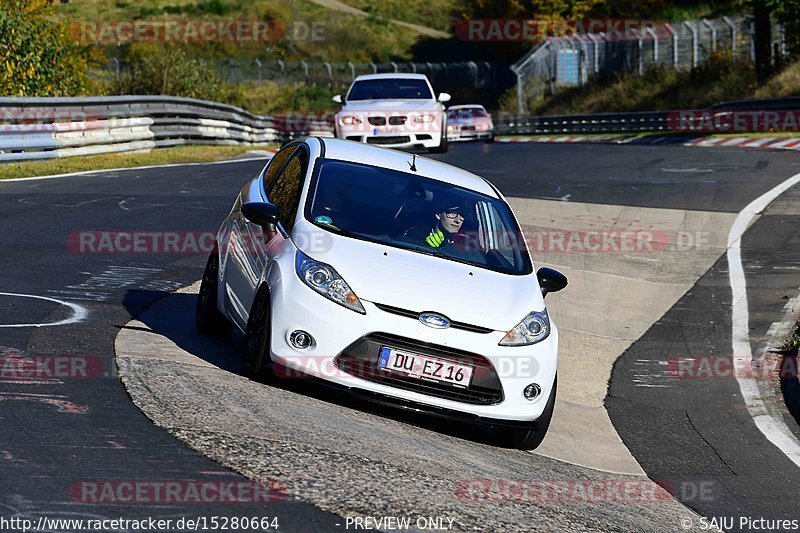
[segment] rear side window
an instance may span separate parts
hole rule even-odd
[[[267,191],[268,200],[278,207],[282,225],[287,231],[291,231],[294,223],[303,186],[304,179],[308,165],[308,153],[304,150],[297,150],[295,157],[291,158],[277,177],[271,189]]]
[[[294,152],[297,147],[296,145],[287,147],[281,150],[274,155],[269,164],[263,177],[264,190],[267,192],[274,183],[279,171],[283,165]]]

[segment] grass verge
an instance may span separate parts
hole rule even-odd
[[[104,154],[82,157],[72,157],[54,160],[25,162],[0,165],[0,179],[21,178],[87,171],[157,165],[219,161],[241,155],[256,149],[260,150],[278,148],[277,143],[248,146],[186,146],[158,149],[145,153]]]

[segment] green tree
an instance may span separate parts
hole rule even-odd
[[[2,0],[3,5],[0,9],[0,96],[66,96],[80,94],[86,90],[90,83],[87,74],[88,67],[82,49],[70,40],[66,27],[54,20],[50,0]]]

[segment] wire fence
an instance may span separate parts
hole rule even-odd
[[[754,61],[754,24],[751,18],[739,16],[708,20],[667,23],[634,29],[623,34],[611,32],[579,34],[549,38],[541,42],[511,67],[517,78],[517,111],[520,116],[525,115],[527,102],[538,98],[547,92],[554,93],[560,89],[586,84],[592,77],[623,72],[634,72],[643,77],[651,67],[658,66],[674,69],[690,69],[707,61],[715,54],[727,55],[734,61]],[[773,29],[774,55],[786,55],[786,44],[781,27],[777,24]]]
[[[216,66],[226,80],[235,83],[249,82],[254,83],[275,82],[283,85],[302,84],[327,87],[334,90],[346,90],[357,76],[365,74],[390,73],[416,73],[425,74],[437,90],[456,86],[471,89],[488,89],[507,88],[513,86],[514,77],[509,68],[511,63],[474,61],[458,62],[422,62],[360,63],[298,62],[270,61],[235,59],[230,58],[218,62]],[[119,77],[127,72],[129,65],[115,58],[110,61],[107,67],[108,74],[112,77]]]
[[[424,73],[435,87],[457,85],[464,87],[483,89],[509,85],[508,63],[480,62],[473,61],[445,63],[417,62],[368,63],[364,64],[348,63],[289,62],[235,61],[230,59],[219,65],[228,80],[234,82],[262,82],[267,79],[283,84],[298,83],[327,86],[332,89],[347,89],[357,75],[384,73]]]

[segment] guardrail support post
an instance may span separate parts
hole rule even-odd
[[[356,76],[355,71],[355,66],[352,62],[348,62],[348,66],[350,67],[351,75],[351,81],[355,81],[354,80]]]
[[[698,63],[698,37],[697,30],[696,26],[693,26],[688,20],[682,23],[689,29],[692,35],[692,67],[695,68]]]
[[[257,58],[255,60],[255,64],[257,68],[258,72],[258,82],[259,84],[263,84],[263,83],[262,62]]]
[[[517,80],[517,116],[519,117],[523,116],[524,112],[523,105],[523,87],[522,85],[523,81],[521,72],[512,65],[510,68],[516,76]]]
[[[592,43],[593,55],[593,71],[596,75],[599,71],[599,59],[598,38],[593,34],[590,33],[586,35]]]
[[[715,27],[707,19],[703,19],[703,24],[710,29],[712,37],[712,52],[717,52],[717,31]]]
[[[332,72],[332,68],[331,64],[326,62],[324,65],[326,68],[328,74],[329,80],[329,88],[333,88],[334,84]]]
[[[730,27],[731,31],[731,43],[732,61],[736,63],[737,47],[737,37],[738,39],[737,31],[737,27],[735,23],[731,22],[731,18],[727,17],[723,17],[723,21]]]
[[[399,72],[397,63],[394,62],[394,61],[390,62],[394,70],[394,73],[398,73]]]
[[[676,30],[672,26],[671,24],[667,23],[663,26],[669,31],[672,36],[673,52],[673,69],[677,70],[679,63],[679,38]]]
[[[644,75],[644,58],[643,47],[644,33],[639,30],[638,49],[638,73],[640,77]]]
[[[373,74],[377,74],[377,66],[375,63],[371,62],[368,64],[372,67],[373,73]]]
[[[305,61],[301,61],[300,63],[304,70],[305,80],[306,84],[310,83],[309,70],[309,66],[307,62]]]
[[[659,61],[659,47],[658,38],[656,33],[652,27],[646,27],[646,33],[650,34],[653,38],[653,42],[654,42],[653,46],[654,62],[656,65]]]

